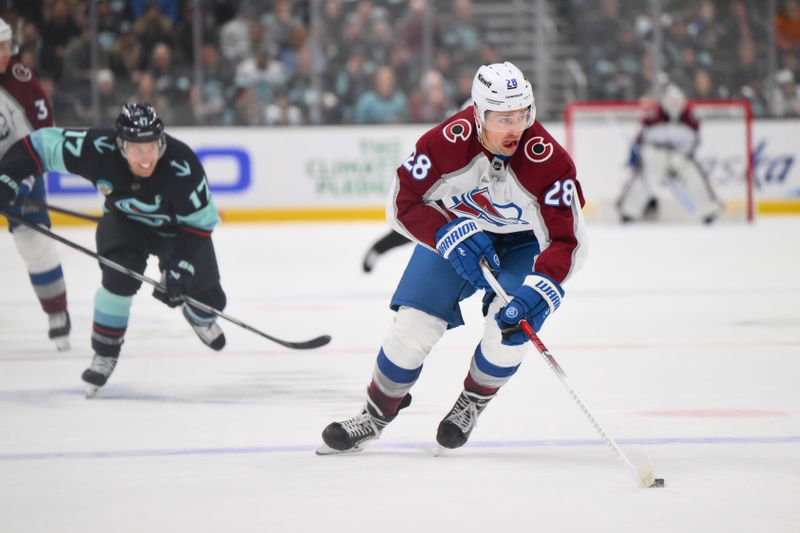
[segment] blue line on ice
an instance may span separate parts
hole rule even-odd
[[[313,452],[318,446],[306,445],[289,445],[284,446],[233,447],[223,448],[195,448],[70,452],[4,453],[0,454],[0,461],[19,461],[65,459],[91,459],[209,455],[263,454]],[[722,437],[691,437],[620,439],[616,441],[619,445],[635,445],[658,446],[707,444],[712,445],[739,444],[777,444],[800,443],[800,436]],[[578,439],[554,439],[550,440],[506,441],[478,441],[465,445],[469,448],[518,448],[604,446],[604,442],[600,440]],[[370,449],[386,450],[407,449],[435,449],[436,445],[430,442],[419,443],[411,442],[399,443],[375,443]]]

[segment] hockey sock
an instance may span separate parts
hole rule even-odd
[[[500,366],[488,361],[479,343],[475,350],[467,377],[464,382],[465,390],[484,396],[492,395],[510,379],[519,367],[519,362],[513,366]]]
[[[94,306],[94,319],[91,340],[94,351],[99,355],[110,357],[115,357],[119,355],[127,327],[129,314],[133,296],[122,296],[114,294],[102,287],[96,292]]]
[[[61,265],[47,271],[38,273],[29,273],[30,280],[36,295],[44,312],[50,314],[65,311],[67,307],[66,288]]]

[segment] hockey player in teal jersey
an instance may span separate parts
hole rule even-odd
[[[184,143],[164,133],[164,125],[152,106],[145,104],[127,104],[122,109],[114,128],[67,129],[43,127],[15,143],[0,161],[0,205],[7,205],[15,198],[24,177],[49,171],[69,172],[88,179],[105,198],[103,216],[97,227],[96,246],[99,254],[135,272],[144,273],[148,255],[157,255],[166,291],[155,290],[154,296],[171,307],[181,306],[183,315],[203,342],[214,350],[221,350],[225,344],[225,337],[214,315],[184,304],[182,296],[186,295],[219,310],[224,309],[226,298],[222,289],[211,233],[219,221],[203,168],[194,152]],[[91,341],[95,353],[91,364],[81,376],[87,385],[87,396],[91,397],[108,379],[116,366],[127,327],[133,297],[142,282],[101,264],[102,284],[94,298],[94,319]]]

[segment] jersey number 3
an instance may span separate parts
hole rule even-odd
[[[550,189],[546,192],[544,203],[547,205],[557,207],[561,205],[566,206],[572,205],[576,192],[576,185],[573,179],[568,179],[563,181],[565,182],[556,181]]]

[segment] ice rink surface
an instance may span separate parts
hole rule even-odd
[[[639,489],[533,349],[517,374],[486,409],[467,447],[434,457],[436,426],[457,398],[483,324],[477,296],[463,304],[466,326],[447,333],[428,359],[409,406],[364,453],[320,458],[314,454],[324,425],[359,411],[376,354],[392,316],[386,305],[412,248],[401,248],[384,256],[370,276],[360,272],[363,251],[385,231],[382,224],[222,225],[214,235],[228,301],[226,312],[275,336],[297,341],[329,332],[332,344],[314,351],[291,351],[224,321],[228,345],[220,354],[203,347],[179,313],[154,300],[145,286],[134,301],[126,343],[114,376],[93,400],[85,400],[80,375],[91,359],[89,333],[99,270],[92,259],[60,245],[73,324],[72,351],[58,354],[46,337],[46,325],[10,236],[0,238],[0,296],[0,533],[115,532],[535,532],[743,532],[798,533],[800,521],[800,218],[766,218],[751,226],[589,226],[591,249],[586,266],[566,286],[564,303],[540,334],[600,423],[635,463],[651,458],[665,489]],[[62,235],[94,249],[91,228],[55,228]],[[158,276],[152,259],[148,275]]]

